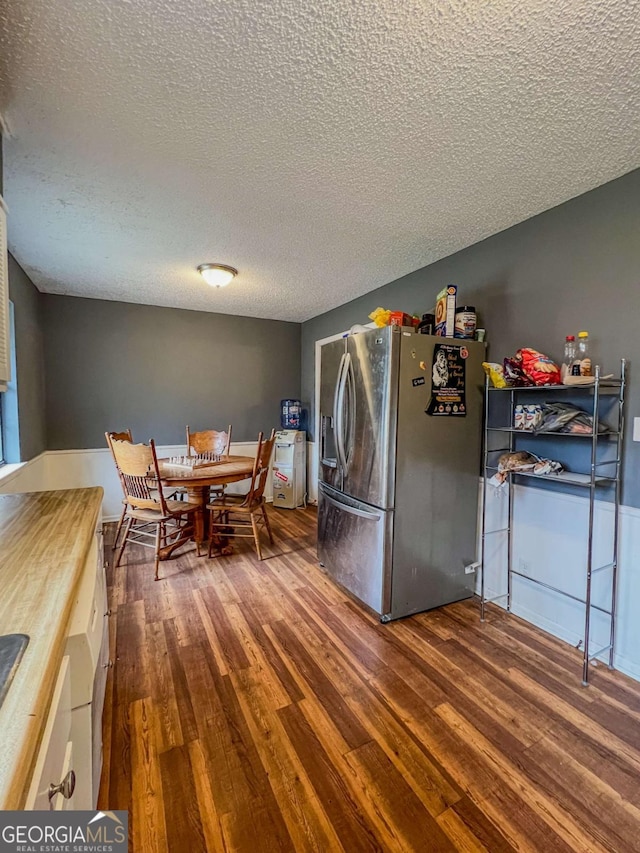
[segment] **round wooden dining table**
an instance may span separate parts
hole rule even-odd
[[[171,459],[158,459],[161,482],[170,487],[182,487],[186,489],[188,502],[198,505],[194,520],[194,538],[199,549],[208,538],[206,507],[209,499],[210,487],[229,484],[251,478],[255,458],[251,457],[229,455],[216,462],[212,462],[203,467],[193,468],[179,466],[171,463]]]

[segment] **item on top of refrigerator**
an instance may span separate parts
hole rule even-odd
[[[389,319],[389,325],[405,326],[414,326],[414,317],[405,312],[399,311],[391,311]]]
[[[455,338],[469,339],[473,339],[476,331],[477,319],[475,308],[474,306],[460,306],[455,310],[454,333]]]
[[[578,332],[578,346],[577,359],[572,369],[572,375],[576,375],[589,377],[593,375],[592,366],[590,355],[589,338],[587,330]],[[578,368],[579,373],[575,369]]]
[[[484,342],[486,334],[486,330],[483,328],[477,328],[475,334],[475,339],[479,342]]]
[[[369,319],[373,321],[378,327],[384,327],[390,324],[391,311],[382,307],[378,307],[368,315]]]
[[[507,386],[503,366],[496,363],[483,362],[482,366],[486,374],[491,381],[493,387],[498,388],[503,388]]]
[[[442,290],[437,294],[435,313],[436,323],[435,334],[439,336],[450,337],[454,337],[455,325],[455,312],[456,306],[457,286],[453,285],[449,285]]]
[[[432,313],[424,313],[417,327],[417,332],[423,334],[431,335],[435,334],[435,315]]]

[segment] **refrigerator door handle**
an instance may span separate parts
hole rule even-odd
[[[347,422],[345,440],[345,474],[350,466],[353,450],[355,431],[355,408],[356,396],[355,377],[351,357],[348,353],[347,355],[345,384],[346,388],[347,410]]]
[[[336,447],[339,466],[344,474],[347,468],[347,461],[344,444],[344,399],[347,376],[346,371],[347,360],[351,358],[346,352],[342,357],[338,371],[338,375],[334,400],[334,419],[336,439]]]
[[[375,522],[380,521],[381,515],[376,513],[356,508],[344,503],[339,502],[329,495],[325,489],[322,489],[324,499],[329,503],[341,510],[353,515],[371,520]]]

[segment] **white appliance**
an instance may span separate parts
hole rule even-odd
[[[305,504],[306,488],[306,431],[282,430],[276,432],[275,449],[273,465],[273,506],[281,508],[295,508]]]

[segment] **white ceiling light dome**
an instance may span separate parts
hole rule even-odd
[[[212,263],[198,265],[198,271],[206,282],[208,284],[213,287],[220,288],[228,285],[238,273],[237,269],[227,265]]]

